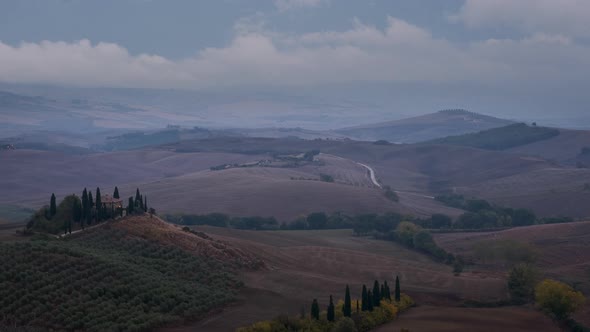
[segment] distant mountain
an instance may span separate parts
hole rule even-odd
[[[452,110],[443,110],[435,113],[399,120],[345,128],[334,131],[339,134],[345,135],[353,139],[374,141],[379,140],[386,140],[391,142],[406,143],[412,143],[430,140],[447,136],[471,133],[494,128],[506,126],[515,122],[497,118],[460,109],[454,109]]]

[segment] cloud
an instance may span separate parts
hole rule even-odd
[[[294,9],[310,7],[317,7],[326,3],[327,3],[327,0],[274,0],[275,5],[279,11],[286,11]]]
[[[294,35],[284,35],[275,31],[269,31],[262,26],[252,29],[237,26],[233,40],[224,47],[202,49],[190,58],[175,60],[148,54],[133,55],[120,45],[102,42],[94,44],[87,40],[70,43],[58,42],[23,43],[14,47],[0,42],[0,80],[11,82],[41,82],[88,86],[208,88],[242,86],[268,87],[365,82],[431,82],[469,84],[473,83],[520,87],[548,84],[559,87],[575,81],[590,86],[590,48],[574,42],[571,38],[560,34],[538,33],[523,39],[481,40],[466,45],[435,37],[428,30],[394,17],[388,17],[386,26],[381,29],[355,20],[351,28],[343,31],[327,31]]]
[[[565,35],[575,37],[590,37],[590,1],[584,0],[467,0],[458,12],[450,16],[451,21],[462,22],[467,26],[472,28],[491,27],[505,27],[516,28],[528,33],[540,33]]]

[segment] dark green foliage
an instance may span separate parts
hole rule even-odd
[[[332,295],[330,295],[329,306],[328,304],[327,313],[327,320],[331,322],[334,322],[335,318],[335,307],[333,301]]]
[[[102,199],[101,195],[100,188],[97,187],[96,192],[96,221],[98,222],[102,220],[103,216],[103,210]]]
[[[144,212],[147,212],[148,211],[147,202],[147,196],[144,196],[144,201],[143,208]]]
[[[114,331],[138,331],[151,330],[164,324],[181,322],[186,318],[194,318],[233,299],[238,285],[233,270],[217,261],[204,257],[196,257],[177,248],[163,246],[135,237],[128,237],[122,232],[103,228],[66,241],[40,241],[10,244],[0,243],[0,326],[33,326],[43,330]]]
[[[86,188],[84,188],[82,195],[82,218],[80,222],[81,224],[81,228],[84,228],[84,224],[90,219],[90,210],[88,193]]]
[[[430,223],[429,227],[431,228],[438,229],[444,229],[451,228],[452,226],[452,221],[451,217],[448,216],[443,214],[433,214],[430,219]]]
[[[129,197],[128,201],[127,212],[128,215],[132,215],[133,214],[135,209],[134,208],[134,202],[133,197]]]
[[[395,191],[389,186],[384,186],[383,188],[385,197],[392,201],[397,202],[399,201],[399,197]]]
[[[373,311],[374,307],[374,300],[372,292],[369,290],[367,293],[367,310],[369,311]]]
[[[362,290],[362,294],[361,301],[362,301],[361,308],[362,311],[367,311],[368,309],[368,294],[367,290],[366,285],[363,284]]]
[[[314,157],[320,153],[320,150],[312,150],[304,153],[303,159],[307,161],[313,161]]]
[[[455,275],[459,275],[463,270],[464,266],[464,262],[462,258],[459,255],[453,262],[453,272]]]
[[[373,305],[374,307],[378,307],[380,304],[381,297],[380,292],[380,286],[378,281],[376,279],[374,282],[372,294],[373,298]]]
[[[321,173],[320,176],[320,181],[332,183],[334,182],[334,180],[333,176],[327,174]]]
[[[81,205],[79,198],[75,195],[69,195],[64,198],[56,208],[56,214],[50,219],[48,219],[49,213],[49,207],[43,207],[32,216],[27,225],[27,228],[32,230],[54,234],[71,231],[71,223],[75,221],[79,216],[78,208],[76,206]]]
[[[120,198],[118,187],[115,187],[113,195],[113,198],[117,199],[121,199]]]
[[[346,287],[344,304],[343,309],[342,308],[344,317],[351,317],[352,312],[351,301],[350,290],[348,284]]]
[[[384,293],[385,291],[383,298],[391,301],[391,294],[390,289],[387,282],[388,281],[384,281]]]
[[[492,228],[516,226],[525,226],[537,223],[536,215],[532,211],[525,209],[518,209],[506,208],[495,206],[484,200],[478,199],[467,199],[461,195],[451,194],[438,196],[437,195],[436,199],[449,206],[461,209],[467,210],[468,212],[460,216],[453,226],[456,229],[475,229]]]
[[[319,306],[317,299],[313,299],[311,307],[311,317],[314,319],[318,320],[319,318],[320,309]]]
[[[307,216],[307,223],[309,227],[309,229],[324,229],[326,226],[328,222],[328,218],[326,214],[322,212],[315,212],[317,213],[312,213]]]
[[[490,150],[503,150],[551,138],[560,135],[560,130],[546,127],[533,126],[529,126],[523,123],[519,123],[498,128],[495,128],[475,133],[466,134],[457,136],[451,136],[427,142],[430,143],[466,146]]]
[[[508,279],[508,289],[510,293],[511,299],[515,304],[523,304],[532,301],[534,296],[534,288],[537,281],[537,273],[531,265],[527,264],[520,264],[513,267],[510,272]]]
[[[56,198],[55,194],[52,194],[50,201],[50,205],[49,214],[50,218],[53,218],[57,212]]]
[[[399,276],[396,276],[395,285],[395,301],[398,302],[400,301],[401,296],[401,292],[400,285]]]

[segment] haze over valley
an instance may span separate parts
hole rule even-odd
[[[103,1],[100,6],[88,2],[11,0],[0,4],[0,267],[0,330],[18,331],[587,331],[590,327],[590,143],[588,22],[590,7],[581,1],[375,1],[273,0],[243,3],[234,1]]]

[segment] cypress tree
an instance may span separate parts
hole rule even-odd
[[[144,212],[147,212],[148,208],[147,207],[147,196],[144,196],[144,202],[143,206],[144,208]]]
[[[385,296],[384,298],[390,301],[391,301],[391,296],[390,289],[387,283],[387,281],[384,281]]]
[[[359,301],[357,298],[356,303],[356,312],[359,313],[360,311]]]
[[[97,222],[101,221],[103,214],[104,209],[103,208],[101,195],[100,188],[97,187],[96,192],[96,218]]]
[[[327,311],[327,320],[331,322],[334,322],[335,318],[335,307],[333,303],[333,299],[331,294],[330,296],[330,300],[329,305]]]
[[[82,219],[82,207],[80,201],[77,199],[76,199],[73,204],[72,212],[73,216],[74,222],[79,223]]]
[[[127,214],[128,215],[132,215],[134,211],[134,204],[133,197],[129,197],[128,201]]]
[[[367,294],[367,310],[369,311],[373,311],[374,308],[373,303],[373,296],[370,290],[369,290]]]
[[[362,290],[362,298],[361,296],[362,302],[362,307],[361,305],[362,311],[368,311],[368,297],[366,285],[363,285]]]
[[[374,283],[372,295],[373,297],[373,303],[374,307],[378,307],[380,304],[380,298],[381,300],[380,293],[380,288],[379,283],[376,279],[374,282]]]
[[[345,295],[345,299],[343,309],[343,315],[346,317],[351,317],[352,310],[351,307],[351,303],[350,290],[348,284],[346,287]]]
[[[52,195],[50,201],[50,218],[51,218],[56,215],[57,211],[56,199],[55,194],[52,193]]]
[[[135,204],[139,206],[139,205],[142,201],[139,189],[137,188],[136,187],[135,203]]]
[[[385,299],[385,289],[383,284],[381,284],[380,289],[380,299]]]
[[[395,301],[398,302],[400,301],[401,295],[400,284],[399,280],[399,276],[396,276],[395,287]]]
[[[319,319],[319,311],[320,313],[319,305],[317,299],[314,299],[311,306],[311,315],[312,319],[320,320]]]
[[[119,191],[117,185],[114,190],[113,197],[113,198],[118,199],[120,199]]]
[[[92,191],[88,191],[88,207],[87,224],[90,225],[92,221],[93,210],[94,204],[93,200]]]
[[[89,210],[88,203],[88,193],[86,188],[84,188],[82,195],[82,216],[81,223],[85,222],[84,221],[84,219],[86,219],[88,215],[88,208]]]

